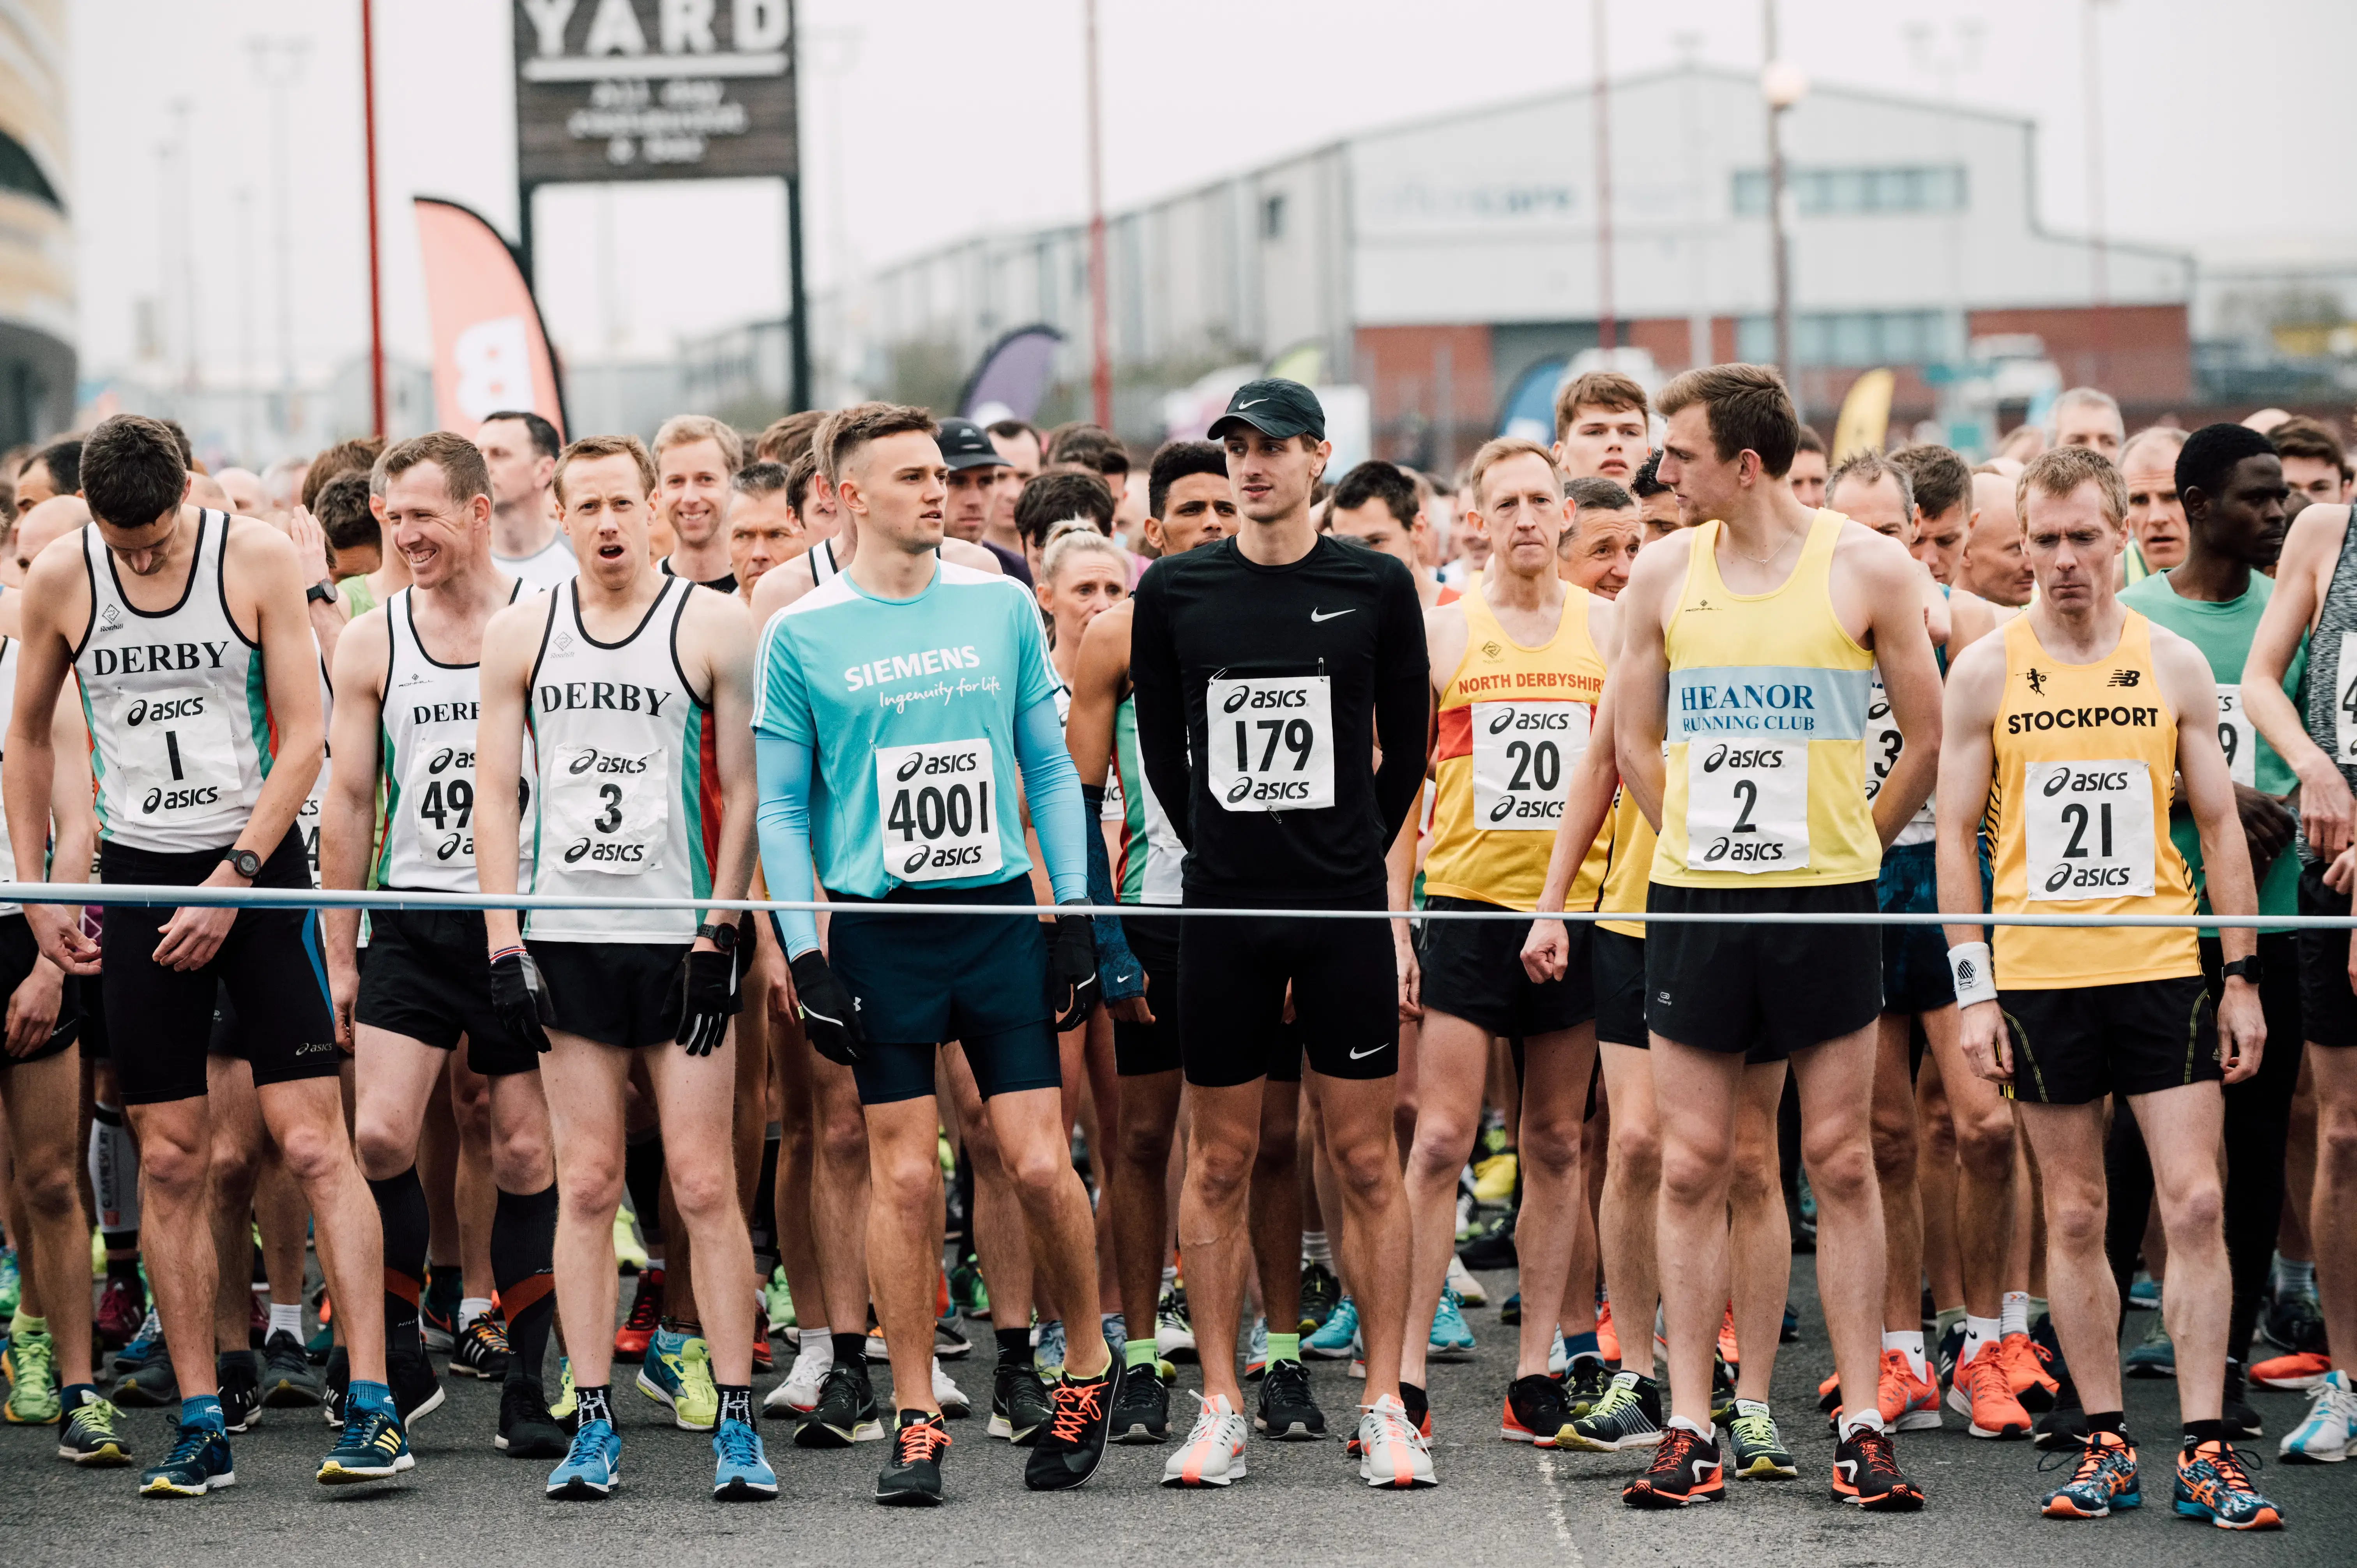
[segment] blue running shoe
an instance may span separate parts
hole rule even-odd
[[[143,1472],[139,1494],[145,1497],[195,1498],[234,1485],[236,1479],[226,1434],[221,1428],[203,1425],[180,1426],[175,1446],[161,1463]]]
[[[2162,1286],[2146,1272],[2138,1271],[2131,1283],[2127,1305],[2133,1310],[2159,1310]]]
[[[159,1352],[163,1343],[162,1328],[157,1312],[150,1306],[135,1337],[115,1353],[113,1366],[117,1373],[126,1375],[136,1371]]]
[[[565,1459],[551,1472],[546,1488],[548,1497],[576,1499],[597,1499],[608,1497],[619,1482],[621,1444],[611,1423],[603,1420],[583,1422],[576,1432]]]
[[[2041,1499],[2041,1511],[2046,1518],[2062,1520],[2095,1519],[2140,1506],[2141,1497],[2136,1452],[2118,1433],[2107,1431],[2091,1434],[2086,1444],[2074,1455],[2066,1451],[2051,1454],[2040,1466],[2041,1470],[2067,1458],[2074,1462],[2071,1481]]]
[[[2256,1491],[2247,1475],[2244,1457],[2230,1445],[2212,1440],[2179,1455],[2172,1504],[2177,1515],[2208,1520],[2222,1530],[2242,1530],[2282,1529],[2282,1510]]]
[[[1035,1330],[1034,1369],[1044,1381],[1052,1383],[1062,1378],[1067,1354],[1066,1326],[1060,1318],[1041,1325]]]
[[[744,1421],[726,1419],[717,1422],[713,1441],[716,1462],[714,1494],[716,1500],[765,1500],[776,1498],[778,1488],[775,1473],[766,1460],[762,1441],[752,1426]]]
[[[1324,1323],[1312,1335],[1302,1340],[1302,1349],[1307,1356],[1323,1359],[1345,1359],[1352,1354],[1358,1341],[1358,1320],[1353,1299],[1345,1294]]]
[[[2143,1339],[2131,1348],[2124,1359],[2124,1370],[2128,1377],[2148,1379],[2174,1378],[2176,1370],[2173,1343],[2163,1320],[2157,1315]]]
[[[1430,1331],[1427,1355],[1434,1358],[1453,1359],[1469,1356],[1475,1348],[1475,1338],[1464,1318],[1458,1293],[1452,1288],[1445,1288],[1437,1307]]]
[[[350,1408],[338,1444],[322,1463],[315,1477],[325,1486],[350,1485],[385,1480],[414,1467],[414,1461],[400,1422],[392,1412],[380,1408],[362,1408],[353,1404]]]
[[[710,1431],[718,1418],[718,1394],[710,1372],[708,1349],[703,1337],[667,1328],[659,1328],[650,1338],[635,1383],[640,1391],[671,1410],[674,1424],[683,1430]]]
[[[1247,1348],[1245,1376],[1248,1380],[1258,1379],[1265,1373],[1268,1358],[1268,1328],[1265,1317],[1256,1317],[1247,1338]]]

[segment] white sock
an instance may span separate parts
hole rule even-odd
[[[1178,1276],[1177,1267],[1173,1264],[1165,1264],[1162,1269],[1160,1278],[1162,1286],[1167,1289],[1175,1285]]]
[[[825,1349],[831,1357],[832,1353],[830,1331],[823,1324],[800,1328],[799,1348],[808,1348],[814,1345]]]
[[[302,1329],[301,1306],[299,1302],[282,1305],[274,1301],[268,1309],[269,1317],[267,1334],[272,1335],[284,1331],[299,1340],[303,1337]]]
[[[456,1322],[457,1333],[463,1334],[468,1331],[475,1320],[487,1315],[490,1310],[492,1304],[490,1298],[463,1297],[459,1306]]]
[[[651,1251],[648,1260],[641,1272],[652,1273],[662,1272],[664,1268],[664,1260],[660,1251]]]
[[[2294,1295],[2313,1295],[2315,1289],[2315,1264],[2313,1261],[2302,1262],[2286,1259],[2279,1253],[2274,1258],[2273,1272],[2276,1294],[2280,1297]]]
[[[1323,1230],[1311,1231],[1304,1230],[1302,1237],[1302,1254],[1305,1263],[1314,1263],[1330,1268],[1332,1260],[1329,1233]]]
[[[1841,1423],[1840,1436],[1842,1441],[1848,1441],[1858,1430],[1869,1427],[1878,1432],[1887,1431],[1878,1407],[1871,1405],[1856,1413],[1845,1413]]]
[[[1683,1416],[1672,1416],[1666,1425],[1673,1427],[1681,1427],[1696,1434],[1706,1441],[1715,1441],[1716,1430],[1715,1423],[1696,1423]]]
[[[1880,1338],[1883,1351],[1899,1350],[1905,1355],[1910,1368],[1920,1380],[1930,1381],[1930,1372],[1925,1356],[1923,1333],[1920,1329],[1911,1331],[1884,1331]]]
[[[1957,1362],[1960,1369],[1984,1349],[1996,1348],[2003,1333],[2001,1319],[1972,1316],[1968,1314],[1964,1319],[1965,1339]]]
[[[2003,1294],[2001,1321],[2003,1333],[2007,1336],[2017,1333],[2025,1334],[2029,1333],[2030,1298],[2026,1292],[2007,1292]]]

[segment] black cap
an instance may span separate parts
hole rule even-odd
[[[983,426],[969,419],[952,417],[941,420],[937,441],[948,468],[952,471],[962,471],[979,467],[1007,466]]]
[[[1241,424],[1280,440],[1304,434],[1323,441],[1326,432],[1322,407],[1310,389],[1297,381],[1275,377],[1253,381],[1235,390],[1222,416],[1210,426],[1208,436],[1219,440],[1231,424]]]

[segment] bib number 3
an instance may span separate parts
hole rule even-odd
[[[888,874],[899,881],[915,883],[958,879],[996,873],[1002,865],[992,750],[986,739],[972,739],[881,748],[876,754],[879,821],[882,825],[882,854]]]
[[[1591,713],[1587,704],[1568,702],[1479,703],[1472,704],[1471,776],[1476,826],[1486,831],[1552,830],[1562,817],[1565,777],[1588,744]]]
[[[662,748],[637,757],[581,745],[558,750],[544,778],[549,832],[543,839],[544,854],[551,847],[565,869],[636,876],[659,865],[667,826],[670,797],[669,753]],[[443,806],[448,810],[449,795],[446,787]]]
[[[2142,760],[2080,760],[2029,763],[2024,771],[2028,899],[2062,901],[2152,897],[2156,839],[2149,766]]]
[[[1214,679],[1207,682],[1206,700],[1210,781],[1215,800],[1225,810],[1243,813],[1332,807],[1336,800],[1329,676]]]
[[[1803,868],[1809,865],[1807,745],[1799,740],[1756,743],[1748,738],[1740,742],[1693,741],[1687,746],[1688,868],[1752,875]]]

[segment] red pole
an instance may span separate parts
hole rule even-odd
[[[1598,205],[1598,277],[1599,302],[1599,346],[1608,352],[1616,349],[1617,328],[1614,307],[1612,199],[1609,132],[1609,102],[1606,57],[1606,17],[1604,0],[1590,0],[1595,55],[1595,72],[1593,96],[1597,165]]]
[[[374,91],[372,0],[360,0],[363,98],[371,336],[371,388],[373,432],[382,438],[387,433],[381,270],[381,247]]]
[[[1108,315],[1104,220],[1103,202],[1100,90],[1095,0],[1083,0],[1086,51],[1086,81],[1088,121],[1089,254],[1092,359],[1092,380],[1094,424],[1109,430],[1113,423],[1112,377],[1107,339]]]

